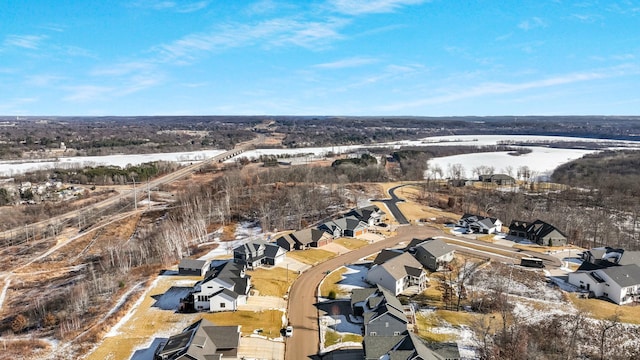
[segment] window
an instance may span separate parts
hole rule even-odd
[[[387,322],[385,322],[385,327],[389,328],[387,327],[389,327],[389,323]]]
[[[225,308],[226,306],[226,304],[224,303],[220,303],[220,308]]]
[[[397,336],[401,334],[401,332],[397,331],[395,331],[394,334],[394,336]]]
[[[370,332],[370,336],[377,336],[377,333],[375,332]]]

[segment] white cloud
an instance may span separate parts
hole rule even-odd
[[[538,28],[545,28],[548,26],[545,21],[540,18],[536,17],[533,17],[533,18],[525,20],[518,24],[518,28],[527,31]]]
[[[209,5],[209,1],[199,1],[193,2],[177,1],[179,2],[164,0],[137,0],[129,5],[133,7],[149,9],[161,11],[168,10],[177,12],[182,13],[189,13],[197,11],[205,8]]]
[[[38,75],[31,75],[26,78],[26,83],[33,86],[42,87],[47,87],[53,85],[59,81],[64,79],[64,77],[56,75],[44,74]]]
[[[159,55],[158,61],[173,61],[179,64],[189,63],[202,53],[220,51],[231,48],[235,48],[253,45],[259,45],[267,48],[293,45],[315,50],[323,48],[332,42],[343,37],[338,31],[349,22],[343,19],[330,19],[323,21],[301,21],[294,19],[283,18],[269,20],[252,25],[236,24],[223,25],[208,33],[191,34],[171,43],[161,45],[155,48]]]
[[[638,73],[638,69],[622,66],[600,71],[577,73],[572,73],[544,79],[520,83],[484,83],[466,90],[462,90],[457,92],[450,92],[444,95],[436,96],[415,101],[392,104],[381,108],[388,111],[395,111],[424,106],[447,103],[472,98],[477,98],[492,95],[515,93],[523,91],[564,85],[624,75],[631,72]]]
[[[89,85],[79,85],[75,86],[71,86],[65,87],[65,90],[69,91],[69,95],[63,98],[63,100],[73,102],[77,102],[94,101],[100,98],[104,98],[113,91],[112,87]]]
[[[4,41],[4,46],[9,47],[17,47],[36,50],[42,44],[40,43],[48,37],[44,35],[8,35]]]
[[[328,69],[338,69],[358,67],[365,65],[371,64],[377,62],[378,60],[374,58],[358,57],[349,58],[331,62],[314,65],[315,68]]]
[[[421,4],[426,2],[426,0],[330,0],[330,5],[338,12],[351,15],[356,15],[376,13],[385,13],[392,12],[404,6]]]

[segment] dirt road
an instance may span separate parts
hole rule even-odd
[[[336,269],[343,265],[353,263],[385,248],[391,247],[403,241],[407,243],[414,237],[423,238],[440,235],[443,233],[436,229],[425,227],[402,226],[398,228],[397,235],[350,252],[317,265],[303,273],[294,283],[290,291],[288,308],[289,322],[294,328],[293,337],[286,339],[285,360],[296,360],[307,359],[318,353],[319,347],[318,311],[314,304],[317,302],[317,287],[328,271]]]

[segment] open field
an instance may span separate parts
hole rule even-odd
[[[354,250],[365,246],[368,245],[368,242],[363,240],[356,239],[350,238],[340,238],[333,241],[333,242],[338,244],[350,250]]]
[[[319,249],[306,249],[308,250],[293,251],[288,253],[287,256],[306,264],[313,265],[318,263],[323,262],[329,259],[337,256],[336,254],[325,250]]]
[[[629,305],[621,306],[605,301],[598,299],[586,299],[578,298],[575,294],[571,293],[568,297],[573,305],[580,311],[588,313],[592,317],[596,319],[608,319],[612,318],[618,313],[621,322],[635,324],[640,324],[640,306],[634,305]]]
[[[343,279],[342,275],[348,270],[344,267],[342,267],[332,272],[327,276],[323,280],[320,287],[320,293],[322,297],[329,298],[330,291],[334,292],[335,297],[341,297],[341,295],[346,295],[346,291],[336,284]]]
[[[259,293],[259,295],[266,296],[272,296],[283,297],[287,292],[294,280],[298,277],[298,273],[281,267],[274,267],[276,268],[266,269],[261,268],[251,271],[246,271],[251,277],[251,282],[253,286]]]

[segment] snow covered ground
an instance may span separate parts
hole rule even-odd
[[[356,288],[366,288],[372,286],[366,282],[365,279],[368,269],[368,267],[363,265],[346,265],[347,271],[343,274],[343,278],[338,284],[338,286],[348,292],[350,292]]]
[[[96,156],[64,157],[57,159],[46,159],[36,162],[0,161],[0,176],[11,176],[37,170],[50,169],[55,167],[70,168],[104,165],[112,165],[124,167],[129,164],[134,165],[155,161],[172,161],[182,163],[198,162],[224,152],[224,150],[202,150],[203,151],[167,153]],[[533,171],[541,175],[549,172],[559,165],[595,151],[568,149],[556,149],[536,147],[526,147],[533,150],[532,153],[519,156],[510,156],[503,152],[461,155],[430,160],[430,166],[438,165],[446,173],[448,165],[460,163],[469,175],[474,166],[494,166],[497,171],[510,166],[515,169],[525,164]],[[400,148],[404,146],[457,146],[461,145],[476,146],[496,145],[500,142],[507,141],[523,142],[570,141],[597,142],[607,144],[609,148],[629,148],[640,149],[640,142],[584,138],[519,135],[460,135],[432,137],[413,141],[402,141],[374,144],[366,147],[387,147]],[[301,156],[311,161],[325,156],[331,152],[339,154],[359,149],[365,146],[354,145],[352,146],[316,147],[292,149],[257,149],[248,151],[240,155],[250,158],[257,158],[261,155],[276,155]]]

